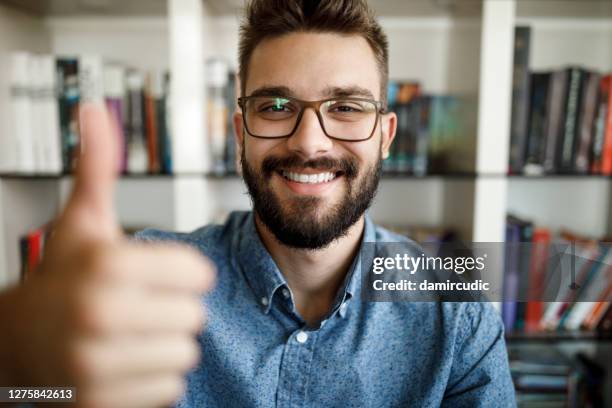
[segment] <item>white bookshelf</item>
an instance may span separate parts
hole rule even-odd
[[[530,69],[537,71],[549,71],[572,65],[581,66],[604,73],[612,73],[612,3],[604,1],[590,1],[576,2],[572,1],[538,0],[531,1],[521,0],[517,3],[516,25],[527,25],[531,27]],[[507,210],[517,215],[530,219],[537,225],[549,228],[554,232],[564,228],[582,234],[599,237],[612,234],[611,200],[612,188],[612,180],[606,177],[590,176],[554,176],[550,177],[512,177],[508,179]]]
[[[133,9],[114,16],[111,12],[78,15],[78,11],[53,6],[50,13],[39,15],[3,7],[0,15],[20,14],[37,26],[38,36],[44,46],[38,48],[9,41],[8,49],[24,49],[63,55],[95,54],[145,69],[169,69],[172,77],[172,97],[173,113],[171,126],[175,151],[174,161],[184,175],[166,178],[126,178],[119,182],[116,201],[121,222],[131,226],[149,225],[167,229],[188,230],[221,217],[233,209],[250,209],[250,202],[240,178],[210,179],[195,175],[207,166],[202,153],[204,127],[204,60],[211,56],[222,56],[236,68],[239,18],[235,12],[241,1],[168,0],[166,11],[143,5],[143,16]],[[510,70],[504,61],[495,61],[499,44],[483,42],[483,26],[498,27],[499,14],[505,12],[504,21],[514,18],[503,10],[493,13],[497,6],[481,8],[479,2],[464,2],[454,10],[426,0],[414,2],[373,1],[373,5],[380,10],[382,24],[390,39],[390,78],[400,80],[418,80],[428,93],[459,93],[474,101],[473,111],[477,112],[477,100],[483,97],[482,58],[489,55],[487,69]],[[484,225],[474,237],[483,240],[502,240],[504,208],[487,209],[486,213],[476,213],[475,198],[483,188],[480,181],[473,178],[426,177],[421,179],[383,179],[378,196],[370,212],[375,221],[388,224],[446,225],[456,228],[468,239],[472,239],[476,225]],[[17,274],[18,254],[15,241],[28,229],[54,216],[66,200],[71,182],[69,178],[45,182],[56,195],[51,204],[32,215],[24,206],[20,211],[24,221],[21,227],[2,228],[5,255],[0,274],[13,282]],[[3,186],[19,185],[34,197],[49,193],[30,179],[17,180],[0,180]],[[6,215],[13,193],[5,187],[1,199],[5,204],[1,214]],[[11,26],[12,35],[31,35],[31,26]],[[476,137],[479,125],[475,115],[469,119],[470,132]],[[489,89],[487,98],[510,92],[510,84],[498,91]],[[501,157],[502,150],[487,154],[480,148],[474,147],[478,155]],[[503,46],[509,53],[513,45],[509,42]],[[509,114],[502,106],[497,115]],[[505,133],[501,127],[495,133]]]
[[[473,172],[484,176],[468,177],[384,178],[370,213],[374,220],[385,224],[442,225],[457,229],[465,239],[476,241],[503,241],[505,214],[510,210],[546,226],[576,228],[577,232],[591,233],[610,232],[609,179],[533,179],[504,177],[508,160],[513,34],[515,24],[528,23],[533,26],[532,65],[537,68],[557,67],[574,61],[612,72],[612,13],[594,6],[579,14],[573,6],[565,7],[552,0],[460,0],[448,1],[422,0],[406,1],[372,0],[390,40],[390,78],[400,80],[418,80],[426,93],[460,94],[473,102],[473,115],[467,118],[474,153]],[[111,10],[78,10],[62,1],[48,10],[26,11],[0,5],[0,52],[19,49],[64,55],[96,54],[144,69],[169,69],[172,77],[171,101],[173,112],[171,124],[175,162],[179,174],[173,177],[125,178],[119,181],[116,200],[121,223],[134,226],[147,226],[186,231],[220,218],[231,210],[251,208],[244,186],[239,178],[207,178],[199,175],[205,167],[204,62],[209,56],[221,56],[236,68],[239,18],[236,12],[243,0],[139,0],[131,2],[109,2]],[[0,178],[0,284],[14,281],[17,274],[17,236],[54,216],[65,201],[70,187],[70,178],[51,180]],[[6,84],[0,83],[0,120],[6,113]],[[559,191],[569,189],[579,191],[572,200],[562,200]],[[18,200],[46,201],[45,207],[30,207]],[[555,56],[543,57],[545,49],[555,49]],[[36,8],[36,2],[27,1],[28,6]]]

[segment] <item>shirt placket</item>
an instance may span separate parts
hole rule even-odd
[[[289,336],[286,342],[280,368],[279,379],[279,383],[277,393],[277,407],[306,407],[307,392],[315,347],[317,332],[298,329]]]

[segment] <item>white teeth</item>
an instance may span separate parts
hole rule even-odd
[[[315,174],[301,174],[299,173],[282,171],[282,175],[286,178],[293,181],[303,183],[313,184],[331,181],[335,178],[335,174],[331,172],[327,172]]]

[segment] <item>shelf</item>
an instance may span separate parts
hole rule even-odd
[[[594,342],[603,341],[608,342],[612,341],[612,332],[574,331],[576,332],[537,332],[527,333],[523,332],[517,333],[506,333],[506,340],[508,343],[531,342],[550,343],[584,341]]]
[[[516,174],[512,174],[507,176],[509,179],[532,180],[548,180],[571,179],[591,179],[595,180],[608,179],[612,179],[612,176],[607,175],[595,174],[552,174],[536,175]]]
[[[444,17],[448,16],[461,17],[466,17],[479,16],[481,13],[482,0],[420,0],[400,1],[378,0],[369,0],[368,3],[378,16],[385,17],[421,17]],[[244,4],[244,0],[206,0],[206,3],[211,12],[216,15],[234,15],[240,12]]]
[[[165,16],[167,13],[167,0],[132,0],[128,1],[118,0],[84,0],[78,1],[56,0],[2,0],[4,4],[23,11],[37,15],[44,16],[120,16],[124,17],[129,16]]]
[[[567,17],[575,19],[578,18],[593,18],[602,19],[612,17],[612,2],[605,0],[517,0],[517,14],[518,18],[525,17],[560,18]]]
[[[0,179],[15,180],[50,180],[73,179],[73,174],[32,174],[10,173],[0,173]],[[171,175],[165,174],[123,174],[119,176],[119,179],[134,180],[156,180],[189,178],[200,177],[205,177],[200,173],[182,173],[180,174],[175,174]]]

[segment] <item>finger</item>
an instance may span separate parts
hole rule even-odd
[[[190,293],[201,294],[211,289],[215,280],[215,268],[213,263],[196,250],[188,246],[174,243],[126,243],[111,246],[95,253],[92,268],[100,277],[108,282],[133,284],[134,286],[167,291],[181,291]]]
[[[146,336],[136,336],[102,340],[96,339],[81,345],[81,351],[87,358],[85,362],[86,366],[81,368],[81,371],[93,385],[102,386],[121,380],[127,381],[139,377],[146,377],[152,373],[182,375],[192,368],[198,363],[200,356],[200,349],[198,343],[192,336],[180,335]]]
[[[148,377],[129,381],[121,380],[108,385],[90,390],[86,390],[82,393],[77,393],[77,405],[85,407],[106,407],[129,408],[139,408],[165,406],[172,404],[184,393],[185,385],[182,376],[174,375],[152,375]]]
[[[200,297],[191,295],[163,293],[152,294],[137,288],[124,288],[110,287],[88,295],[88,305],[82,308],[80,321],[82,329],[92,335],[105,337],[129,333],[136,334],[150,333],[154,334],[165,333],[198,334],[203,328],[205,320],[205,311]]]
[[[73,189],[66,207],[64,218],[68,220],[71,228],[93,238],[112,239],[119,235],[119,230],[114,211],[114,191],[117,175],[117,165],[119,158],[119,152],[118,141],[107,112],[103,105],[87,103],[80,108],[81,151],[77,161],[76,174]]]

